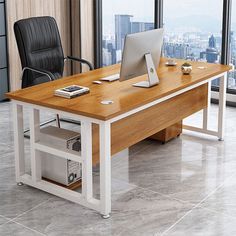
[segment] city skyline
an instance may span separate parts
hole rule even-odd
[[[121,14],[113,16],[113,20],[115,24],[115,31],[112,35],[112,37],[106,38],[106,35],[103,35],[103,48],[108,50],[107,54],[111,53],[111,58],[107,58],[105,65],[111,64],[119,62],[117,60],[117,52],[120,51],[118,54],[121,55],[124,41],[126,34],[138,32],[148,30],[154,28],[154,23],[150,22],[134,22],[132,15],[127,15]],[[179,47],[185,47],[189,54],[185,56],[194,60],[202,60],[202,54],[207,48],[209,38],[214,35],[214,39],[216,39],[216,50],[220,51],[221,44],[221,40],[218,33],[212,32],[196,32],[194,33],[186,31],[182,31],[184,32],[173,33],[169,35],[166,31],[164,41],[164,43],[176,44]],[[167,55],[165,56],[172,56],[178,58],[182,58],[177,55]],[[145,25],[148,26],[145,29]],[[118,58],[121,59],[120,55]],[[114,49],[116,52],[115,54]]]
[[[176,0],[164,0],[164,22],[167,28],[177,28],[171,25],[171,23],[176,22],[176,24],[179,22],[184,24],[184,19],[189,19],[186,21],[190,26],[191,24],[196,31],[195,23],[201,23],[202,27],[207,24],[211,27],[219,29],[221,32],[222,22],[222,12],[223,0],[207,0],[207,7],[200,7],[205,5],[205,0],[182,0],[178,2],[178,9],[181,9],[176,13]],[[133,20],[136,21],[150,22],[154,22],[154,1],[152,0],[147,1],[141,0],[129,0],[129,4],[127,7],[126,0],[103,0],[103,33],[109,35],[114,34],[115,29],[115,25],[113,19],[114,15],[119,14],[124,14],[133,15]],[[232,14],[232,29],[236,31],[236,15]],[[232,10],[234,12],[236,12],[236,4],[233,3]],[[212,25],[214,21],[216,26]],[[136,6],[134,7],[128,7],[130,6]],[[183,21],[181,22],[181,18]]]
[[[164,56],[193,60],[201,60],[216,63],[220,63],[222,20],[222,0],[208,0],[209,8],[204,8],[199,11],[200,2],[204,3],[204,0],[191,0],[191,9],[188,9],[190,2],[187,0],[178,1],[178,11],[176,11],[176,1],[172,0],[166,0],[164,3],[164,26],[165,32],[163,50]],[[108,5],[103,4],[103,64],[104,66],[121,62],[124,39],[126,34],[130,33],[134,33],[154,28],[154,1],[146,2],[142,0],[138,1],[130,0],[129,3],[136,7],[128,8],[126,4],[122,4],[123,0],[110,0]],[[231,61],[236,67],[236,43],[235,34],[231,35]],[[229,87],[236,89],[236,72],[231,72],[229,78]],[[236,17],[233,13],[232,18],[232,32],[236,32]],[[212,36],[214,40],[214,47],[210,47],[209,40]],[[111,5],[117,10],[106,12],[106,7],[112,9]],[[212,83],[216,86],[219,84],[217,80]],[[125,19],[126,15],[133,16]],[[234,2],[233,11],[236,6]],[[147,29],[145,25],[149,25]],[[102,0],[105,2],[108,0]]]

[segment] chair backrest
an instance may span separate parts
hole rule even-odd
[[[64,65],[64,56],[60,37],[57,25],[55,19],[46,15],[45,17],[35,17],[21,20],[17,21],[14,25],[14,30],[19,52],[22,66],[22,70],[25,67],[32,67],[45,70],[57,75],[57,77],[61,77],[63,73]],[[35,81],[39,81],[42,75],[38,73],[26,71],[23,76],[22,87],[28,87],[34,85]],[[45,76],[43,81],[45,83]]]

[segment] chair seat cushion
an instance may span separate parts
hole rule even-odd
[[[45,75],[41,76],[40,76],[36,78],[33,80],[31,85],[29,86],[32,86],[47,82],[48,82],[51,80],[47,77],[49,76],[43,76]],[[53,74],[56,80],[57,79],[58,79],[62,77],[62,75],[58,73],[53,73]]]

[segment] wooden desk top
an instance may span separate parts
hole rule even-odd
[[[195,84],[208,79],[214,76],[230,70],[230,66],[215,64],[211,64],[199,62],[190,62],[193,66],[193,70],[191,75],[183,75],[180,68],[184,61],[182,60],[177,60],[178,65],[175,67],[169,67],[165,66],[166,59],[162,58],[158,71],[158,75],[160,80],[160,84],[151,88],[141,88],[133,87],[132,84],[147,79],[147,75],[142,76],[123,82],[105,82],[101,85],[93,84],[92,81],[114,74],[119,73],[120,65],[115,65],[99,69],[85,73],[63,78],[55,81],[42,84],[13,92],[7,93],[7,97],[11,99],[64,111],[89,117],[96,118],[100,120],[108,120],[119,115],[141,106]],[[64,87],[74,84],[89,87],[90,89],[90,93],[73,99],[69,99],[53,96],[55,90]],[[113,100],[115,104],[107,105],[103,105],[99,102],[103,100]],[[198,69],[199,66],[203,66],[207,69]]]

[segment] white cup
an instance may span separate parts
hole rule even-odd
[[[172,58],[168,58],[167,63],[170,65],[174,65],[175,64],[175,60]]]

